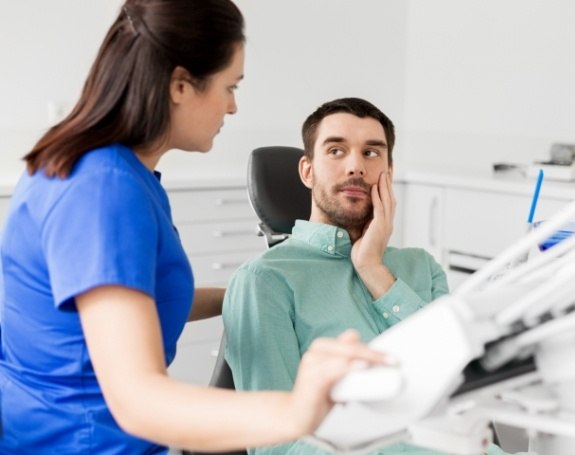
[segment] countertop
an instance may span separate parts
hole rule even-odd
[[[455,188],[532,196],[535,184],[535,179],[521,175],[518,171],[509,171],[495,172],[490,170],[452,169],[425,167],[415,167],[399,172],[395,172],[394,181],[401,183],[414,183]],[[246,183],[245,174],[241,173],[228,174],[218,173],[185,176],[181,175],[171,177],[165,172],[161,180],[166,189],[173,191],[244,187]],[[560,199],[575,199],[575,182],[563,182],[544,179],[541,189],[541,196]],[[18,173],[4,173],[0,172],[0,196],[9,197],[19,177]]]
[[[491,170],[449,169],[435,169],[429,168],[411,168],[395,176],[395,180],[399,182],[425,184],[429,185],[501,193],[532,196],[536,182],[535,178],[525,176],[516,170],[495,172]],[[575,182],[567,182],[552,180],[544,178],[540,192],[541,196],[560,199],[575,199]]]
[[[191,177],[178,176],[170,178],[167,173],[162,176],[162,185],[168,190],[174,191],[187,190],[214,189],[223,188],[241,188],[246,186],[246,179],[245,175],[233,174],[229,175],[215,174],[206,174],[199,176],[189,176]],[[0,172],[0,197],[9,197],[12,193],[15,186],[20,176],[18,173],[4,173]]]

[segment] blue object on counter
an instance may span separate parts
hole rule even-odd
[[[537,180],[533,196],[529,213],[527,222],[530,224],[533,222],[534,215],[539,196],[541,185],[543,180],[543,176],[544,174],[542,169],[539,169],[538,177]]]
[[[545,251],[558,243],[566,239],[575,233],[575,222],[573,222],[564,226],[564,227],[553,234],[548,238],[538,245],[541,251]],[[538,221],[533,224],[534,227],[536,227],[544,221]]]

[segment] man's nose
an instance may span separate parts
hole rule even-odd
[[[347,176],[365,176],[366,172],[365,162],[362,156],[357,156],[354,154],[350,154],[347,161]]]

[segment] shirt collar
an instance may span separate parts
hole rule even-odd
[[[301,220],[297,220],[292,231],[292,237],[298,239],[307,243],[313,247],[332,255],[337,256],[350,257],[352,244],[348,232],[344,229],[331,225]]]

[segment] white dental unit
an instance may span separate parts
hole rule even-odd
[[[333,387],[332,396],[338,403],[311,439],[313,443],[345,453],[362,453],[403,441],[416,445],[456,454],[481,454],[492,441],[491,421],[525,429],[530,437],[530,449],[539,454],[572,455],[575,451],[575,305],[575,234],[514,267],[508,268],[548,239],[575,218],[575,201],[511,246],[473,275],[452,294],[441,298],[372,341],[371,346],[391,354],[400,361],[398,367],[380,367],[354,371]]]

